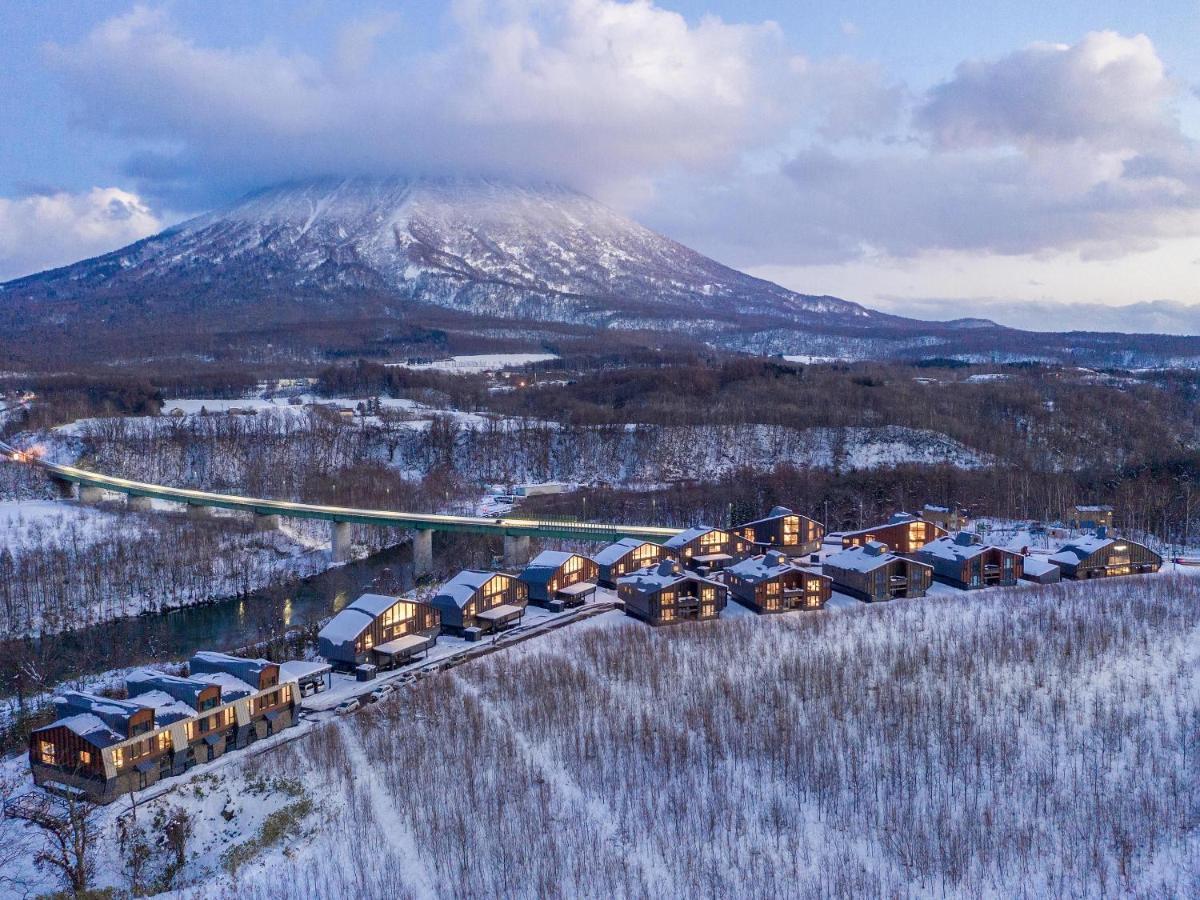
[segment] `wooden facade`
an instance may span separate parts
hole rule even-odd
[[[831,595],[831,578],[793,565],[783,553],[774,552],[745,560],[725,570],[724,578],[732,599],[759,614],[778,613],[795,610],[814,610],[823,608]]]
[[[1060,567],[1063,578],[1078,580],[1152,573],[1160,569],[1163,562],[1162,556],[1140,543],[1123,539],[1108,537],[1105,529],[1100,529],[1096,534],[1084,536],[1070,541],[1049,557],[1049,561]]]
[[[930,504],[924,504],[920,517],[950,532],[959,532],[965,530],[969,524],[969,518],[963,510],[955,506],[942,506]]]
[[[831,578],[833,589],[868,602],[876,602],[902,598],[923,597],[932,581],[932,568],[928,565],[890,552],[888,546],[879,542],[872,542],[866,545],[854,547],[828,557],[823,564],[823,573]]]
[[[645,568],[657,566],[662,560],[673,558],[670,552],[662,545],[633,538],[627,538],[606,547],[594,557],[598,568],[598,584],[614,590],[620,578]]]
[[[752,555],[755,551],[754,545],[742,536],[726,530],[707,527],[697,527],[682,532],[666,541],[663,547],[685,567],[703,574],[720,570],[733,563]]]
[[[764,550],[773,550],[793,556],[809,555],[819,551],[824,535],[824,526],[813,519],[796,513],[787,507],[777,506],[764,518],[744,523],[734,528],[734,532]]]
[[[873,527],[853,531],[830,533],[825,540],[825,546],[833,545],[846,549],[863,546],[875,542],[886,544],[894,553],[901,554],[913,553],[926,544],[948,533],[946,529],[926,520],[907,513],[897,513],[886,523]]]
[[[318,652],[335,667],[343,670],[352,669],[364,663],[370,663],[382,668],[389,668],[406,663],[435,645],[441,629],[441,616],[439,610],[429,603],[403,597],[374,594],[364,594],[339,612],[318,634]]]
[[[718,618],[726,605],[728,592],[725,586],[687,571],[677,562],[664,559],[658,566],[621,578],[618,583],[618,596],[623,601],[626,614],[654,626],[667,625],[690,621],[704,621]]]
[[[295,685],[278,683],[276,665],[259,659],[248,663],[263,664],[255,681],[265,686],[261,689],[228,672],[202,673],[186,678],[145,671],[132,673],[128,683],[130,699],[118,700],[80,692],[67,692],[55,700],[61,718],[31,734],[29,744],[30,767],[35,784],[76,789],[93,802],[108,803],[127,793],[149,787],[163,777],[174,775],[294,724]]]
[[[1071,528],[1093,530],[1101,528],[1111,529],[1114,523],[1113,518],[1114,512],[1113,507],[1106,505],[1083,504],[1074,506],[1069,509],[1064,517],[1065,521]]]
[[[481,634],[507,628],[520,622],[528,602],[528,590],[526,585],[514,576],[505,573],[465,570],[444,584],[430,602],[440,613],[442,628],[449,633],[462,634],[469,629],[477,629]]]
[[[581,605],[596,592],[600,569],[595,561],[580,554],[558,551],[543,551],[528,564],[518,578],[526,585],[529,603],[556,610]]]
[[[915,553],[914,559],[932,566],[934,580],[963,589],[976,589],[994,586],[1013,586],[1022,577],[1024,558],[1021,554],[1002,548],[984,544],[978,535],[967,532],[960,532],[953,537],[945,536],[929,543]]]

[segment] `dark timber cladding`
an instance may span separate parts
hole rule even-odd
[[[877,541],[888,545],[895,553],[902,554],[912,553],[932,540],[947,534],[946,530],[933,523],[904,512],[893,514],[888,523],[853,531],[830,533],[825,540],[826,545],[832,544],[839,545],[844,549],[861,546]]]
[[[505,573],[470,570],[464,570],[444,584],[429,602],[440,612],[443,630],[460,635],[469,628],[487,632],[507,628],[521,620],[528,602],[528,591],[526,585],[514,576]]]
[[[964,589],[975,589],[992,586],[1013,586],[1022,577],[1024,557],[1007,549],[984,544],[980,536],[969,532],[961,532],[952,537],[946,536],[934,540],[917,551],[914,559],[932,566],[934,578],[940,582]]]
[[[777,506],[766,517],[736,526],[733,530],[742,537],[760,547],[797,556],[817,553],[824,535],[824,527],[811,518],[795,513],[787,507]]]
[[[725,583],[732,599],[758,613],[777,613],[791,610],[818,609],[823,607],[831,595],[831,581],[828,577],[793,565],[783,553],[772,552],[767,554],[749,558],[725,570]]]
[[[665,559],[655,567],[646,569],[620,579],[618,583],[618,597],[623,601],[626,614],[655,626],[690,621],[710,620],[719,617],[726,604],[728,589],[723,585],[683,570],[679,563]]]
[[[352,669],[361,664],[369,662],[381,668],[390,668],[404,663],[433,646],[440,631],[441,619],[439,611],[430,604],[407,598],[365,593],[341,611],[321,629],[318,635],[318,653],[338,669]]]
[[[579,554],[560,551],[543,551],[529,563],[519,576],[519,580],[527,586],[529,602],[545,607],[556,609],[581,605],[595,593],[598,579],[598,567],[595,561]]]
[[[751,555],[754,549],[750,542],[741,536],[722,529],[699,526],[679,533],[664,543],[665,548],[686,567],[704,574],[724,568],[731,563]]]
[[[598,584],[615,589],[619,578],[644,568],[654,566],[664,559],[671,558],[666,548],[659,544],[634,538],[627,538],[607,546],[593,557],[598,567]]]
[[[1095,534],[1083,536],[1070,541],[1049,557],[1049,561],[1059,566],[1062,571],[1062,577],[1072,579],[1086,579],[1158,572],[1164,559],[1144,545],[1133,541],[1109,537],[1105,528],[1100,528]]]
[[[831,578],[835,590],[869,602],[882,601],[905,597],[913,598],[924,596],[932,579],[932,567],[892,553],[882,542],[872,542],[867,545],[846,549],[825,559],[822,571]]]

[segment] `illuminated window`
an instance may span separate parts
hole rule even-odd
[[[364,634],[363,641],[363,645],[364,649],[371,649],[374,645],[374,639],[372,633],[368,631]]]
[[[722,532],[714,530],[706,533],[700,537],[700,543],[702,548],[707,550],[719,547],[725,543],[725,536]]]
[[[114,768],[119,770],[124,764],[124,747],[113,747],[111,755]]]
[[[158,744],[158,748],[161,752],[167,750],[170,744],[170,736],[167,730],[159,733],[157,738]]]
[[[748,527],[742,530],[742,536],[747,540],[753,542],[756,537],[755,529],[751,527]],[[786,540],[786,525],[785,527],[785,542]]]
[[[40,744],[40,755],[42,763],[48,765],[56,765],[56,750],[55,746],[52,742],[42,741]]]
[[[773,581],[766,584],[766,595],[771,596],[778,595],[780,590],[780,586],[779,582]]]
[[[711,587],[706,587],[702,589],[701,596],[702,599],[708,601],[713,599],[715,595],[715,589]]]
[[[675,617],[675,609],[668,607],[660,609],[660,620],[664,622],[674,621]]]
[[[782,539],[782,543],[789,546],[799,543],[800,522],[798,517],[785,517],[783,520]]]
[[[704,603],[701,607],[701,617],[704,618],[712,617],[715,613],[715,605],[711,603]]]
[[[91,753],[87,750],[80,750],[78,754],[79,764],[82,766],[87,766],[91,764]]]

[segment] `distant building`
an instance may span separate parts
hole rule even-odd
[[[1160,569],[1163,559],[1160,555],[1142,544],[1124,539],[1109,537],[1106,529],[1100,528],[1094,533],[1070,540],[1049,557],[1049,561],[1059,566],[1062,571],[1062,577],[1077,580],[1152,573]]]
[[[528,564],[518,577],[527,586],[529,603],[556,610],[566,607],[580,606],[596,592],[598,577],[598,567],[595,561],[579,554],[560,551],[543,551]]]
[[[910,554],[929,542],[947,534],[947,529],[905,512],[900,512],[893,515],[887,523],[860,530],[830,533],[825,538],[823,546],[846,549],[863,546],[875,542],[887,544],[897,554]]]
[[[659,544],[634,538],[626,538],[608,546],[595,555],[594,559],[598,567],[598,584],[615,590],[619,578],[644,568],[655,566],[670,555],[666,548]]]
[[[512,495],[519,498],[526,498],[541,495],[557,494],[566,492],[569,488],[568,484],[560,482],[544,482],[540,483],[517,484],[513,487]]]
[[[974,589],[993,586],[1014,586],[1022,575],[1024,556],[1004,548],[984,544],[980,535],[962,531],[953,536],[944,536],[928,543],[914,554],[915,559],[932,567],[934,580],[964,589]]]
[[[506,573],[464,570],[443,584],[436,595],[429,601],[440,613],[443,630],[453,634],[466,634],[474,636],[510,627],[520,621],[528,604],[528,590],[526,585],[515,577]]]
[[[824,534],[824,527],[811,518],[795,513],[787,507],[775,506],[766,517],[736,526],[734,532],[765,550],[774,550],[793,556],[801,556],[815,553],[819,550]]]
[[[744,560],[724,570],[724,578],[732,599],[758,613],[776,613],[794,610],[813,610],[823,608],[831,594],[831,578],[793,565],[784,553],[772,552]]]
[[[618,596],[623,601],[626,614],[654,626],[717,619],[727,602],[727,588],[721,584],[687,571],[678,563],[672,560],[663,560],[658,565],[618,579]]]
[[[1065,518],[1068,526],[1075,529],[1094,530],[1100,528],[1112,529],[1113,525],[1113,507],[1106,505],[1075,505],[1068,510]]]
[[[726,530],[702,526],[686,530],[664,542],[664,547],[686,567],[702,574],[720,570],[730,564],[753,554],[754,548],[751,542],[738,535]]]
[[[884,601],[900,598],[923,597],[932,581],[932,568],[928,565],[891,552],[886,544],[875,540],[866,544],[841,551],[825,559],[822,568],[823,573],[831,578],[834,590],[871,602]]]
[[[969,524],[969,518],[963,510],[955,506],[942,506],[926,504],[922,507],[921,518],[949,532],[959,532],[965,530]]]
[[[363,595],[335,615],[318,633],[318,653],[338,669],[352,669],[364,663],[370,663],[380,668],[390,668],[404,664],[435,645],[441,629],[441,618],[438,610],[430,604],[407,598],[370,593]]]

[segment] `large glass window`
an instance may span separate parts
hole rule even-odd
[[[55,745],[51,742],[47,741],[40,741],[40,755],[42,763],[48,765],[55,765],[57,758]]]
[[[124,748],[119,746],[112,749],[111,756],[114,768],[118,770],[122,768],[125,761]]]

